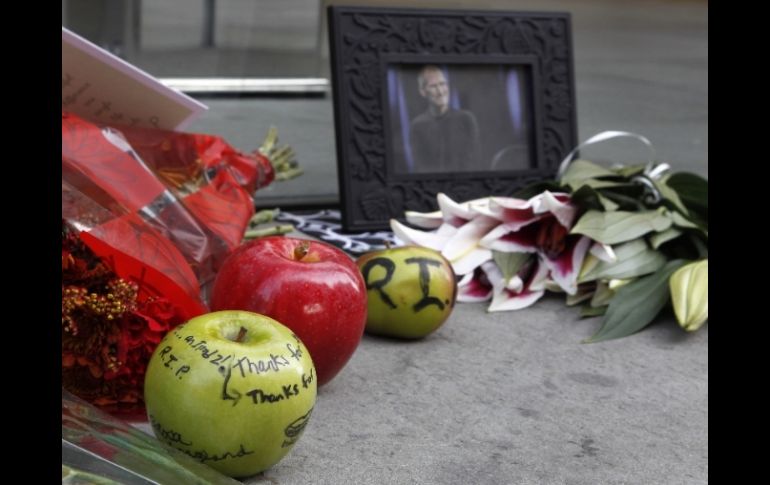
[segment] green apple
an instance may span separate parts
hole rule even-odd
[[[150,359],[145,378],[144,393],[149,422],[159,440],[232,477],[246,477],[260,472],[279,462],[296,443],[308,422],[316,400],[317,380],[311,357],[305,346],[291,330],[269,317],[247,311],[219,311],[198,316],[168,333],[160,343]]]
[[[456,298],[456,277],[451,265],[439,252],[428,248],[416,246],[403,246],[368,253],[358,258],[357,263],[366,283],[368,307],[366,329],[367,333],[410,339],[422,338],[439,328],[446,320],[453,310]]]

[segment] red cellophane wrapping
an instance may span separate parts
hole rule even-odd
[[[159,340],[174,326],[207,311],[205,293],[226,256],[239,244],[254,210],[252,193],[272,182],[275,174],[269,160],[257,152],[245,154],[234,149],[220,137],[134,127],[98,125],[63,111],[62,118],[62,358],[63,385],[77,395],[114,413],[130,415],[143,413],[142,389],[146,363]]]

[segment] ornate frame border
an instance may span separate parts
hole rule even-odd
[[[576,112],[570,14],[560,13],[406,9],[329,6],[329,26],[338,174],[343,228],[348,231],[388,229],[390,218],[403,219],[405,210],[432,211],[437,209],[436,194],[442,192],[459,201],[491,195],[511,195],[518,189],[530,183],[555,176],[559,163],[577,143]],[[387,108],[386,69],[393,62],[411,62],[457,64],[509,64],[526,67],[531,70],[532,138],[535,168],[524,170],[400,176],[389,171],[390,145],[390,127]]]

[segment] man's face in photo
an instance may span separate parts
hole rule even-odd
[[[435,69],[429,69],[423,72],[420,93],[423,97],[427,99],[430,104],[441,113],[447,110],[449,102],[449,90],[447,82],[442,71]]]

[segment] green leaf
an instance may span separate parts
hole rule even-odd
[[[682,214],[677,209],[667,210],[664,208],[659,208],[665,215],[671,218],[673,225],[671,229],[680,229],[684,231],[691,232],[690,229],[696,231],[707,239],[708,236],[708,231],[706,226],[699,219],[696,213],[690,212],[687,216]]]
[[[664,183],[664,180],[652,180],[653,184],[659,192],[662,198],[670,202],[673,207],[684,215],[689,217],[689,212],[681,200],[677,192]]]
[[[689,219],[677,212],[671,212],[670,215],[672,219],[674,225],[683,228],[687,228],[698,229],[699,227]]]
[[[627,185],[626,183],[617,181],[613,181],[592,179],[587,179],[581,182],[580,186],[587,186],[595,189],[606,188],[618,187]],[[573,184],[569,184],[570,186],[575,187]]]
[[[572,295],[568,294],[566,296],[566,306],[572,306],[590,299],[594,293],[595,285],[591,284],[589,285],[579,285],[576,294]]]
[[[653,210],[636,212],[622,211],[604,212],[588,211],[581,217],[571,231],[572,234],[583,234],[594,240],[607,244],[615,244],[635,239],[652,231],[662,232],[671,226],[672,219],[659,211]]]
[[[556,192],[566,192],[567,190],[559,184],[553,181],[548,180],[534,183],[514,192],[513,197],[523,199],[528,199],[545,191]]]
[[[670,298],[669,283],[669,278],[676,270],[686,264],[687,260],[674,260],[669,262],[655,273],[637,280],[619,288],[608,306],[602,326],[596,334],[583,343],[592,343],[612,339],[621,338],[637,332],[651,323]]]
[[[608,284],[605,282],[598,282],[596,290],[589,304],[592,307],[606,307],[614,296],[615,291],[609,288]]]
[[[582,318],[588,318],[592,317],[601,316],[605,314],[608,306],[597,307],[593,307],[589,305],[591,304],[587,304],[581,307],[580,316]]]
[[[576,189],[583,185],[588,180],[600,177],[615,176],[616,174],[605,168],[586,160],[579,159],[573,161],[566,170],[560,181],[564,185],[569,185]]]
[[[620,207],[616,203],[602,195],[599,191],[587,185],[583,185],[571,195],[571,201],[582,209],[584,210],[613,211],[618,209]]]
[[[596,210],[598,211],[607,210],[601,200],[602,196],[595,190],[588,186],[584,185],[571,194],[571,202],[584,210]]]
[[[676,191],[681,201],[690,211],[690,220],[698,225],[704,231],[708,231],[708,181],[700,176],[690,173],[685,172],[673,174],[665,178],[665,183],[675,191]]]
[[[653,249],[657,249],[662,245],[667,242],[677,238],[683,234],[683,232],[675,227],[672,227],[662,232],[653,234],[650,238],[650,242],[653,248]]]
[[[612,171],[621,176],[626,178],[630,178],[636,175],[643,173],[647,166],[644,164],[640,164],[636,165],[624,166],[612,169]]]
[[[681,201],[688,207],[701,212],[705,211],[707,215],[708,207],[708,181],[705,179],[695,174],[686,172],[682,172],[673,174],[665,178],[665,184],[675,191],[676,191]]]
[[[494,261],[501,271],[506,284],[509,282],[512,277],[516,276],[522,267],[530,258],[534,257],[534,254],[530,253],[492,251]]]
[[[690,239],[697,252],[698,252],[699,258],[704,259],[702,258],[708,259],[708,248],[707,241],[705,241],[700,237],[696,234],[690,233]],[[707,234],[704,235],[707,237]]]
[[[613,262],[600,261],[591,269],[580,275],[578,280],[580,283],[600,279],[626,279],[645,275],[656,271],[666,263],[666,258],[659,252],[650,248],[643,239],[637,239],[613,248],[617,259]]]
[[[639,186],[635,186],[628,190],[630,186],[622,186],[609,189],[601,189],[599,193],[617,205],[620,210],[629,210],[633,211],[638,210],[644,210],[647,208],[640,199],[641,195],[633,192],[641,192],[641,191]]]
[[[606,197],[600,193],[598,193],[599,200],[603,207],[605,211],[614,211],[620,208],[619,204],[616,203],[610,199]]]
[[[684,230],[682,236],[661,245],[658,249],[669,259],[675,259],[696,260],[706,258],[708,254],[707,240],[704,234],[699,231]]]

